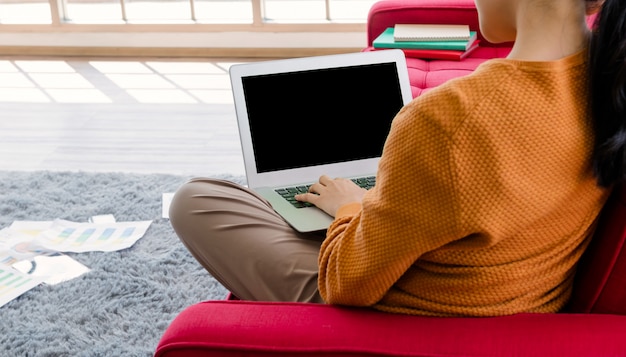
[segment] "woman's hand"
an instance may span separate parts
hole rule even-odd
[[[325,175],[321,175],[318,183],[313,184],[309,189],[309,193],[301,194],[295,196],[296,200],[313,204],[335,218],[337,210],[342,206],[346,204],[358,202],[360,203],[367,190],[360,187],[350,180],[343,178],[337,178],[333,179]]]

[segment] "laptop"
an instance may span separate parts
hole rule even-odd
[[[304,192],[324,174],[334,177],[349,178],[364,185],[374,185],[378,163],[392,120],[400,109],[412,99],[406,61],[402,50],[387,50],[264,61],[233,65],[229,70],[248,186],[269,201],[274,209],[296,230],[302,232],[324,231],[334,219],[315,206],[295,201],[293,195],[298,192]]]

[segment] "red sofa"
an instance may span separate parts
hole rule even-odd
[[[529,314],[484,318],[439,318],[391,314],[365,309],[303,303],[277,303],[230,300],[201,302],[185,309],[172,321],[159,342],[155,353],[155,357],[196,356],[412,356],[626,356],[626,185],[617,186],[604,210],[596,233],[579,266],[573,296],[566,311],[552,314]],[[368,43],[386,28],[396,23],[421,22],[448,23],[467,23],[477,30],[477,15],[472,0],[389,0],[378,2],[373,6],[368,19]],[[408,58],[414,97],[448,79],[469,73],[488,58],[506,56],[511,44],[495,45],[483,42],[480,48],[462,61],[433,61]]]

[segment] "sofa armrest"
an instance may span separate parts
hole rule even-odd
[[[577,268],[574,289],[569,307],[570,311],[589,313],[595,313],[626,314],[626,284],[623,284],[626,280],[626,184],[622,183],[614,188],[610,198],[605,205],[599,220],[596,232],[589,246],[585,252]]]
[[[440,318],[392,314],[364,309],[305,303],[283,303],[236,301],[208,301],[190,306],[180,313],[170,325],[158,344],[155,357],[198,356],[290,356],[302,354],[312,356],[364,355],[371,356],[508,356],[516,355],[558,356],[617,356],[626,353],[626,340],[622,337],[626,327],[626,316],[590,314],[529,314],[484,318]]]
[[[369,12],[367,22],[367,36],[368,46],[371,46],[374,39],[388,27],[392,27],[398,23],[422,23],[445,24],[465,24],[469,25],[471,30],[479,32],[478,16],[476,8],[473,0],[382,0],[372,5]]]

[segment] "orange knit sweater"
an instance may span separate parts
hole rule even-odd
[[[590,156],[593,139],[587,107],[586,53],[582,52],[555,62],[527,62],[499,59],[486,62],[471,75],[450,81],[417,98],[400,111],[394,121],[380,161],[376,187],[369,191],[361,203],[342,206],[328,231],[319,256],[319,290],[327,303],[371,307],[381,310],[400,313],[442,316],[491,316],[527,312],[555,312],[562,308],[570,296],[575,265],[587,245],[597,217],[609,193],[598,187],[590,169]]]

